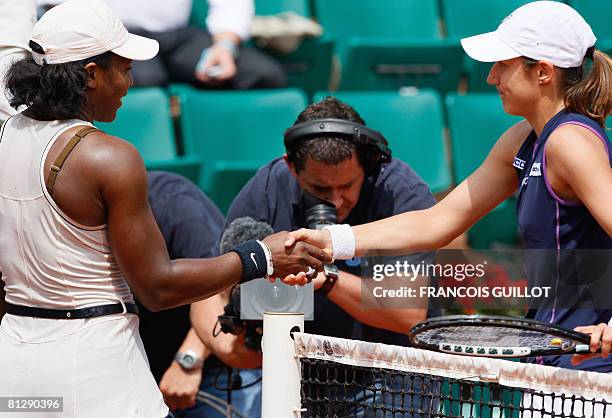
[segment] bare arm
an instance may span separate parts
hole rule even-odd
[[[328,298],[355,319],[370,326],[405,334],[418,322],[426,318],[427,312],[427,299],[422,304],[415,301],[412,308],[398,308],[396,303],[390,298],[384,298],[378,299],[374,297],[374,287],[380,285],[372,281],[365,282],[359,277],[340,270],[336,283],[327,295]],[[393,286],[393,278],[386,278],[384,284],[379,286],[386,289],[397,288],[407,284],[405,278],[399,278]],[[321,272],[313,281],[316,290],[320,288],[326,278]],[[416,280],[419,286],[423,285],[423,281]]]
[[[357,254],[363,254],[371,250],[401,250],[407,252],[441,248],[458,236],[513,193],[518,187],[518,178],[512,164],[515,154],[532,128],[525,122],[521,122],[508,130],[502,135],[480,167],[441,201],[429,209],[404,213],[378,221],[353,228],[356,240]]]
[[[496,206],[511,195],[518,188],[518,177],[512,165],[514,157],[531,130],[527,121],[522,121],[507,130],[499,139],[481,166],[470,176],[446,196],[442,201],[430,208],[424,210],[407,212],[377,221],[352,228],[356,242],[356,255],[363,255],[374,250],[390,250],[405,253],[430,250],[440,248],[448,244]],[[301,229],[288,234],[286,245],[293,245],[296,240],[302,240],[313,244],[332,252],[330,233],[326,231]]]
[[[191,305],[191,320],[193,327],[197,334],[210,351],[220,359],[224,363],[232,367],[239,368],[254,368],[261,367],[261,353],[248,349],[244,343],[244,335],[235,335],[220,333],[215,337],[214,334],[218,315],[223,314],[225,306],[229,299],[229,291],[226,291],[209,298],[195,303]]]
[[[170,261],[163,238],[147,202],[147,180],[144,165],[139,154],[131,144],[104,134],[93,134],[97,153],[89,162],[88,173],[93,176],[106,209],[110,245],[123,274],[138,297],[149,309],[158,310],[193,302],[210,296],[238,282],[242,276],[242,264],[238,255],[233,252],[212,259],[183,259]],[[283,247],[284,233],[269,236],[264,240],[271,248],[276,273],[282,278],[291,271],[306,271],[310,265],[321,271],[322,263],[310,254],[315,254],[323,259],[328,258],[323,251],[311,246],[291,249],[287,252]]]
[[[195,405],[197,395],[202,379],[202,375],[203,371],[202,367],[187,371],[182,368],[175,360],[171,364],[164,374],[160,382],[159,386],[164,398],[165,403],[173,410],[189,408]],[[194,351],[200,359],[205,360],[209,354],[209,352],[191,327],[178,352]]]
[[[576,125],[565,125],[554,131],[546,144],[547,170],[546,174],[552,187],[556,194],[565,199],[582,202],[603,229],[612,237],[612,173],[609,157],[603,142],[587,129]]]

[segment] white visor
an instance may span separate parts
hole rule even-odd
[[[116,48],[112,49],[112,52],[122,57],[133,60],[141,61],[148,60],[156,56],[159,50],[159,46],[158,41],[130,33],[126,42],[122,45]]]
[[[506,60],[518,57],[522,55],[518,52],[499,39],[498,33],[495,31],[461,39],[461,45],[465,51],[472,59],[483,62],[494,62]]]

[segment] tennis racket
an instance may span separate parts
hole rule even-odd
[[[419,323],[412,328],[410,334],[410,340],[414,347],[436,351],[461,355],[503,358],[513,358],[581,353],[589,353],[590,335],[568,330],[549,324],[534,320],[499,316],[475,315],[454,315],[431,318]]]

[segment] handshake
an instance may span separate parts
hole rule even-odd
[[[297,231],[289,232],[284,231],[269,235],[262,230],[261,223],[249,218],[239,218],[230,224],[224,234],[222,241],[227,237],[235,243],[237,238],[242,237],[238,241],[243,243],[235,246],[230,250],[236,252],[240,256],[243,266],[243,282],[256,278],[265,277],[272,281],[278,278],[288,285],[303,285],[309,282],[318,272],[323,271],[325,264],[330,264],[336,259],[352,258],[354,251],[354,241],[350,227],[346,225],[335,225],[327,227],[323,230],[301,229]],[[332,236],[341,238],[334,240],[339,242],[335,252],[332,243]],[[268,232],[273,232],[266,224]],[[262,241],[255,241],[258,237]]]

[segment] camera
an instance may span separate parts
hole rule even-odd
[[[321,229],[325,226],[337,223],[337,213],[335,205],[332,203],[318,198],[304,190],[303,193],[303,206],[305,209],[305,219],[307,228],[312,229]]]
[[[221,332],[237,335],[245,332],[245,345],[250,349],[261,352],[262,321],[264,312],[299,312],[304,313],[304,320],[314,320],[314,297],[313,284],[309,283],[303,287],[286,285],[279,280],[272,283],[263,278],[250,281],[234,287],[230,295],[229,303],[225,306],[223,315],[217,316]],[[259,222],[249,217],[235,219],[230,223],[224,232],[220,244],[220,253],[226,253],[236,246],[250,239],[262,239],[274,232],[271,226],[263,222]]]

